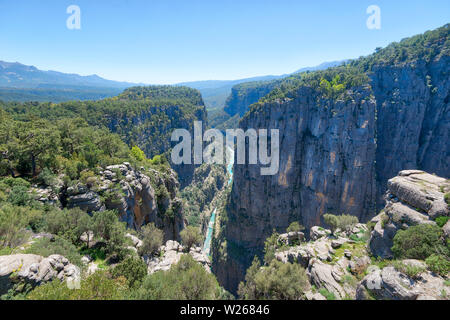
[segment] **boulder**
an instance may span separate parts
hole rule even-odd
[[[316,259],[310,262],[309,272],[310,282],[318,288],[324,288],[330,292],[334,293],[337,299],[344,298],[346,294],[343,289],[333,276],[333,266],[324,263]]]
[[[313,241],[314,241],[322,237],[324,237],[332,233],[331,232],[331,231],[327,229],[324,229],[318,226],[312,226],[310,230],[310,240]]]
[[[64,257],[60,255],[52,255],[46,258],[38,255],[28,254],[15,254],[17,255],[0,256],[0,294],[3,294],[13,287],[14,283],[25,282],[34,286],[57,279],[67,281],[68,285],[77,286],[80,280],[80,269],[76,266],[72,264]]]

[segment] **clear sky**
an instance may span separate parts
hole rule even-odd
[[[185,81],[217,79],[236,79],[254,76],[289,73],[303,67],[317,65],[323,62],[357,57],[369,54],[376,48],[415,34],[439,27],[450,22],[450,0],[307,0],[104,0],[0,0],[0,60],[15,61],[43,69],[86,75],[95,74],[113,80],[159,84]],[[74,4],[81,8],[81,30],[70,30],[66,27],[67,7]],[[369,30],[366,26],[367,15],[366,10],[369,5],[378,5],[381,10],[381,30]]]

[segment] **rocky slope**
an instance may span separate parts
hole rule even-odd
[[[362,300],[372,299],[391,300],[436,300],[449,299],[450,295],[448,265],[446,275],[438,274],[424,261],[400,258],[395,261],[391,249],[396,232],[421,224],[437,225],[433,219],[450,216],[450,208],[444,200],[444,193],[450,191],[450,185],[448,180],[417,170],[401,171],[398,176],[390,180],[388,184],[389,191],[386,195],[386,204],[382,214],[374,218],[367,224],[355,224],[347,233],[338,229],[333,233],[329,230],[316,226],[310,228],[309,241],[304,241],[305,235],[301,232],[293,232],[279,235],[275,259],[283,263],[299,264],[306,269],[309,285],[305,290],[305,298],[309,300],[341,299]],[[449,237],[448,229],[450,225],[449,221],[442,227],[444,239]],[[444,254],[445,259],[449,259],[448,255]]]
[[[139,229],[142,225],[153,222],[160,229],[164,231],[165,240],[178,240],[180,231],[184,228],[185,222],[181,200],[177,196],[179,185],[176,174],[172,169],[165,173],[151,169],[147,171],[143,168],[135,171],[128,162],[118,165],[112,165],[100,170],[98,175],[93,175],[83,182],[79,181],[76,185],[68,187],[61,186],[61,192],[55,194],[50,187],[44,189],[36,187],[30,191],[36,191],[37,200],[47,203],[60,202],[61,206],[71,208],[78,207],[90,213],[95,211],[116,209],[119,213],[121,220],[126,222],[128,227],[134,229]]]
[[[362,221],[368,221],[381,209],[388,179],[393,177],[401,170],[418,168],[450,178],[450,160],[448,152],[450,148],[450,112],[449,108],[450,84],[448,77],[450,70],[450,56],[448,45],[449,25],[436,31],[391,46],[371,56],[358,60],[348,67],[334,69],[324,72],[310,75],[313,81],[301,80],[295,86],[295,79],[287,80],[284,92],[283,85],[253,107],[244,117],[240,124],[243,129],[251,128],[280,129],[280,170],[275,176],[260,176],[260,165],[235,165],[233,189],[221,240],[234,247],[226,262],[217,263],[218,277],[229,289],[234,290],[254,255],[261,254],[263,242],[274,230],[282,231],[293,221],[299,221],[307,228],[323,224],[322,215],[328,212],[339,214],[345,213],[355,215]],[[361,75],[355,75],[358,85],[338,84],[354,66]],[[327,72],[335,77],[326,82]],[[400,56],[409,50],[412,55]],[[342,92],[333,96],[334,89]],[[411,50],[412,42],[415,51]]]

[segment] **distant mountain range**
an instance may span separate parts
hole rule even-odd
[[[145,84],[139,83],[121,82],[105,79],[97,75],[82,76],[77,74],[71,74],[54,71],[47,71],[41,70],[33,66],[29,66],[16,62],[10,62],[0,61],[0,100],[9,101],[45,101],[58,102],[72,100],[96,100],[114,96],[129,87],[136,86]],[[267,81],[282,78],[288,76],[288,73],[283,75],[272,75],[255,77],[235,80],[211,80],[179,83],[178,86],[187,86],[198,90],[201,92],[206,105],[209,109],[223,107],[227,98],[231,92],[231,88],[235,85],[246,82],[261,81]],[[303,68],[293,73],[326,69],[343,63],[346,61],[336,61],[332,62],[327,62],[314,67]]]

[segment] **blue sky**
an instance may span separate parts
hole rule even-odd
[[[323,62],[357,57],[369,54],[376,48],[415,34],[439,27],[450,22],[450,0],[369,0],[318,0],[312,1],[290,0],[143,0],[52,0],[0,0],[0,60],[21,62],[46,70],[54,70],[85,75],[94,74],[114,80],[160,84],[186,81],[216,79],[236,79],[254,76],[289,73],[303,67],[317,65]],[[73,3],[81,8],[81,30],[69,30],[66,26],[67,15],[66,8]],[[370,30],[366,27],[367,7],[374,4],[381,8],[381,30]]]

